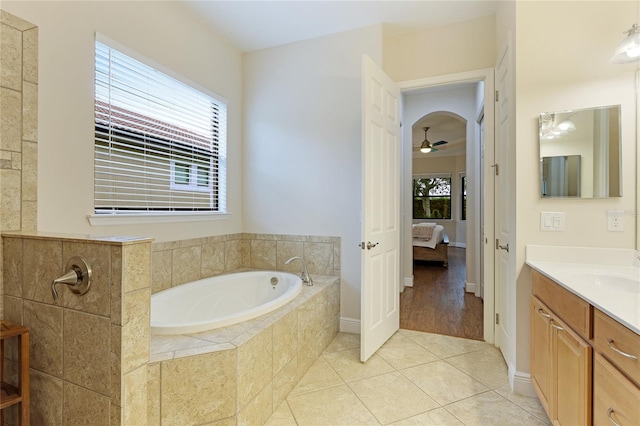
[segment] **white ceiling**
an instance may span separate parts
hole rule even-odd
[[[388,24],[385,28],[386,33],[391,35],[425,28],[436,27],[496,13],[497,1],[475,0],[421,0],[407,1],[397,0],[375,1],[366,0],[352,1],[328,0],[315,1],[309,0],[285,1],[262,0],[262,1],[179,0],[183,5],[237,47],[246,52],[272,47],[382,23]]]
[[[268,48],[378,24],[385,24],[385,34],[390,35],[451,24],[495,13],[498,2],[485,0],[358,0],[354,1],[326,0],[178,0],[184,7],[241,50],[247,52]],[[439,151],[429,156],[443,156],[463,154],[466,148],[465,124],[445,114],[433,114],[415,123],[413,130],[414,157],[427,156],[417,149],[424,138],[423,127],[429,126],[428,139],[432,142],[447,140],[448,144],[437,147]],[[428,91],[446,90],[451,87],[447,87]]]

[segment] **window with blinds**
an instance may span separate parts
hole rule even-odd
[[[119,214],[185,212],[226,212],[226,104],[108,46],[96,40],[95,54],[95,214]]]

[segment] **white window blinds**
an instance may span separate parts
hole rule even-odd
[[[191,87],[96,40],[95,62],[95,214],[106,214],[172,212],[226,212],[226,104]]]

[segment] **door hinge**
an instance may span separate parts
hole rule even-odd
[[[495,102],[498,102],[499,100],[499,93],[496,89],[495,94]]]
[[[494,168],[495,175],[498,176],[499,174],[499,167],[497,163],[496,164],[492,164],[490,167]]]
[[[495,324],[498,325],[499,325],[499,313],[496,313],[495,316]]]

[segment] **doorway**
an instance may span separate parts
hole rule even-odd
[[[459,337],[476,340],[483,340],[483,304],[482,299],[469,292],[465,291],[465,249],[458,247],[449,247],[449,267],[445,268],[435,262],[415,261],[414,270],[414,287],[406,288],[400,297],[400,328]]]
[[[492,281],[484,279],[484,274],[492,274],[494,268],[483,268],[485,263],[493,262],[493,251],[486,247],[485,241],[492,241],[493,227],[484,226],[485,217],[479,213],[484,206],[480,202],[492,203],[492,193],[484,194],[482,179],[484,175],[483,154],[485,148],[479,135],[482,131],[479,116],[493,121],[493,102],[489,102],[490,111],[484,111],[483,102],[489,93],[493,94],[493,69],[408,82],[399,84],[403,94],[403,137],[404,141],[403,156],[403,193],[404,229],[402,237],[403,255],[403,282],[406,288],[401,297],[401,326],[409,328],[406,321],[425,319],[431,328],[426,331],[477,339],[493,343],[494,331],[491,319],[494,313],[493,288],[481,288],[493,286]],[[414,261],[412,254],[412,226],[422,220],[414,220],[412,191],[414,154],[412,146],[416,144],[408,134],[419,120],[435,112],[459,116],[464,119],[462,140],[471,142],[462,150],[465,155],[460,167],[450,169],[453,190],[450,195],[455,198],[458,205],[447,218],[425,219],[425,222],[440,223],[447,228],[452,243],[448,249],[450,256],[449,268],[444,268],[440,265]],[[421,96],[431,97],[432,105],[417,112],[408,112],[407,107]],[[493,147],[493,127],[482,133],[490,151]],[[467,92],[467,102],[462,113],[459,104],[460,92]],[[464,192],[462,186],[463,179],[467,185],[466,208],[461,207]],[[437,142],[443,141],[437,134],[429,134],[428,141]],[[447,145],[436,147],[444,152],[455,144],[447,140]],[[431,300],[435,304],[425,309],[425,298]],[[481,298],[484,289],[490,291],[486,298]],[[450,137],[453,142],[461,137]],[[418,126],[418,132],[423,130]]]

